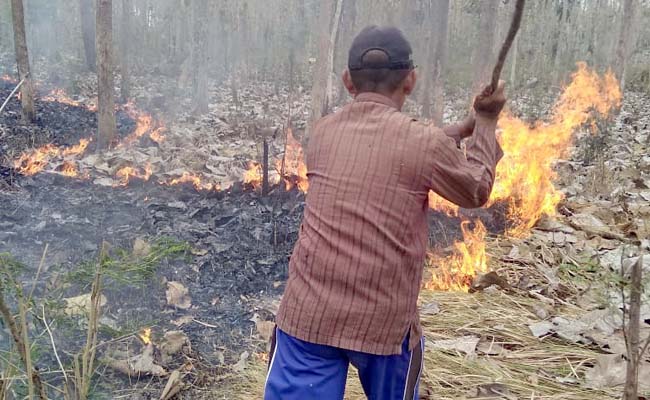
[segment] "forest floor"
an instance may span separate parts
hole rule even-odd
[[[302,213],[305,197],[295,187],[289,190],[277,184],[266,198],[256,188],[241,182],[250,160],[261,161],[261,139],[265,134],[271,142],[271,157],[279,157],[286,144],[282,133],[289,119],[299,138],[307,116],[308,94],[298,89],[292,94],[277,85],[260,82],[232,90],[229,85],[212,85],[210,112],[201,118],[192,117],[190,99],[177,94],[168,79],[136,78],[134,93],[136,108],[119,106],[118,123],[122,146],[100,157],[89,153],[75,159],[78,178],[63,175],[66,157],[50,157],[42,172],[28,177],[17,173],[13,163],[23,152],[48,144],[68,148],[94,132],[92,77],[83,77],[66,88],[71,95],[48,98],[58,83],[44,77],[38,107],[42,114],[35,125],[22,125],[17,101],[13,100],[0,118],[0,202],[0,261],[16,267],[16,280],[28,290],[34,287],[35,315],[32,322],[34,357],[55,397],[64,380],[50,346],[54,342],[66,367],[85,342],[88,296],[102,247],[108,251],[103,263],[105,281],[99,337],[98,368],[92,391],[94,398],[159,399],[166,385],[181,390],[178,399],[261,399],[267,359],[266,344],[287,274],[287,263]],[[593,137],[581,131],[569,157],[556,163],[557,185],[564,195],[557,217],[543,218],[526,237],[507,237],[494,218],[504,211],[496,206],[480,215],[490,230],[486,245],[489,267],[509,284],[475,293],[423,291],[419,303],[427,345],[421,390],[423,399],[501,398],[508,399],[613,399],[619,397],[624,371],[625,344],[621,328],[620,268],[629,269],[641,251],[647,251],[650,214],[649,95],[626,92],[621,112]],[[545,118],[559,91],[519,90],[511,103],[512,111],[530,122]],[[458,218],[432,211],[429,223],[438,249],[442,252],[462,237]],[[466,110],[466,93],[448,94],[446,120],[453,120]],[[0,365],[16,364],[8,334],[0,330]],[[364,398],[351,370],[347,399]],[[642,307],[642,338],[650,333],[650,306]],[[138,172],[124,182],[115,172],[126,166]],[[640,382],[650,382],[650,364],[643,362]],[[0,97],[8,96],[12,83],[0,81]],[[178,184],[172,180],[190,174],[202,178]],[[20,373],[15,371],[14,393],[21,393]],[[131,142],[129,138],[140,126],[147,129]],[[643,267],[650,277],[650,257],[646,257]],[[45,322],[52,328],[53,338],[44,330]],[[418,114],[412,102],[407,111]],[[157,129],[165,140],[156,140]]]

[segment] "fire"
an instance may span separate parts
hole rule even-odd
[[[128,166],[122,168],[116,172],[115,176],[119,179],[119,183],[114,186],[127,186],[131,178],[138,178],[145,181],[149,180],[152,174],[152,168],[150,163],[148,163],[143,170],[141,170]]]
[[[166,129],[165,127],[161,126],[152,131],[149,135],[150,138],[155,142],[159,144],[165,141],[165,137],[163,133]]]
[[[574,132],[594,117],[607,118],[611,111],[620,107],[622,96],[619,85],[613,73],[609,72],[601,78],[597,73],[588,69],[585,63],[578,63],[578,70],[572,75],[572,81],[565,89],[556,103],[549,122],[537,122],[530,125],[508,113],[499,120],[499,141],[504,151],[504,156],[497,168],[495,182],[488,206],[504,200],[509,205],[507,218],[511,225],[506,235],[521,237],[526,235],[542,215],[554,215],[563,195],[553,185],[556,175],[552,164],[569,153],[572,144]],[[487,270],[485,251],[485,227],[477,220],[475,231],[469,231],[467,220],[461,226],[465,242],[455,243],[457,253],[446,259],[440,260],[431,255],[429,259],[441,266],[430,283],[425,284],[429,289],[466,291],[475,275]],[[457,207],[434,194],[428,199],[432,208],[454,215]]]
[[[79,174],[75,163],[71,161],[64,161],[60,169],[61,174],[68,177],[77,177]]]
[[[44,146],[30,152],[23,153],[14,163],[14,167],[20,174],[31,176],[43,170],[52,158],[60,156],[66,157],[81,154],[85,151],[90,141],[89,139],[81,139],[77,145],[68,148],[60,147],[50,144]]]
[[[605,119],[613,109],[620,107],[622,96],[617,80],[610,71],[601,79],[597,73],[588,69],[585,63],[578,63],[578,71],[574,73],[572,82],[566,88],[554,108],[550,122],[538,122],[530,126],[509,114],[499,120],[500,142],[505,154],[497,168],[495,185],[488,205],[504,200],[509,202],[509,220],[514,224],[508,233],[514,236],[523,236],[530,230],[543,214],[554,215],[557,205],[563,197],[553,184],[557,174],[553,171],[553,163],[568,153],[573,140],[573,133],[596,114]]]
[[[194,173],[184,172],[180,177],[176,178],[170,180],[167,184],[172,185],[177,185],[185,183],[190,183],[198,190],[220,190],[220,185],[207,182],[203,182],[203,179],[198,175],[192,174]]]
[[[125,105],[125,109],[128,115],[136,121],[136,127],[132,133],[124,139],[120,146],[130,145],[136,141],[146,133],[151,131],[152,127],[153,120],[152,116],[143,112],[139,111],[132,103],[128,103]]]
[[[285,186],[286,190],[290,190],[295,184],[301,192],[306,193],[309,187],[307,175],[307,167],[304,161],[304,156],[303,149],[299,141],[294,138],[291,127],[287,128],[287,140],[285,150],[284,158],[280,160],[276,160],[276,167],[285,181]]]
[[[464,240],[454,244],[456,253],[446,258],[439,258],[431,254],[428,260],[434,265],[433,274],[433,279],[425,284],[426,289],[445,291],[468,291],[473,278],[478,274],[487,272],[487,260],[485,251],[486,243],[485,244],[486,229],[479,219],[474,222],[475,228],[471,230],[469,221],[462,221],[461,228]]]
[[[150,345],[148,344],[152,343],[151,337],[152,329],[150,328],[143,328],[139,334],[138,335],[145,345]]]
[[[428,197],[428,202],[430,208],[444,213],[451,217],[455,217],[458,216],[458,211],[459,207],[453,203],[450,202],[432,191],[430,191]]]
[[[54,89],[47,95],[42,98],[43,101],[54,102],[65,104],[72,106],[83,106],[80,102],[72,99],[67,95],[63,89],[58,88]]]
[[[260,187],[262,183],[263,178],[263,174],[261,164],[253,161],[248,162],[248,169],[244,173],[243,180],[245,184],[249,184],[256,188]]]

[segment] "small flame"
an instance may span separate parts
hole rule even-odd
[[[152,343],[151,337],[152,329],[150,328],[143,328],[139,335],[138,335],[145,345],[148,345]]]
[[[126,146],[130,145],[136,141],[141,137],[147,133],[151,131],[153,124],[153,120],[152,116],[137,109],[133,102],[129,102],[123,106],[127,114],[136,121],[136,126],[133,132],[122,141],[119,146]]]
[[[429,207],[434,210],[442,212],[451,217],[457,217],[459,207],[455,204],[445,199],[434,192],[430,190],[428,197]]]
[[[149,180],[152,174],[152,168],[150,163],[148,163],[143,170],[139,170],[130,166],[124,167],[117,171],[115,175],[120,181],[114,186],[127,186],[131,178],[138,178],[145,181]]]
[[[187,183],[191,183],[198,191],[205,190],[220,190],[220,186],[215,184],[202,181],[205,179],[200,176],[189,172],[184,172],[180,177],[172,179],[166,184],[171,185],[177,185]]]
[[[152,131],[149,135],[150,138],[155,142],[159,144],[165,141],[165,135],[163,135],[163,133],[166,129],[165,127],[161,126]]]
[[[244,173],[243,180],[245,184],[251,184],[254,188],[258,188],[262,185],[263,175],[261,164],[253,161],[248,162],[248,169]]]
[[[14,168],[21,174],[29,176],[36,174],[44,169],[52,158],[59,156],[67,157],[82,154],[86,149],[91,139],[81,139],[77,145],[68,148],[60,147],[50,144],[44,146],[30,152],[23,153],[18,159],[14,161]]]
[[[285,182],[285,188],[287,191],[292,189],[295,184],[302,193],[307,193],[309,185],[307,175],[307,167],[304,161],[304,154],[303,149],[299,141],[294,138],[291,127],[287,128],[287,129],[287,136],[286,149],[283,160],[276,160],[276,169],[283,174],[283,178]]]
[[[47,95],[42,98],[43,101],[52,102],[56,102],[73,106],[78,106],[76,107],[83,105],[78,101],[74,100],[68,96],[64,90],[60,88],[54,89]]]
[[[76,164],[74,162],[70,161],[64,161],[60,169],[61,174],[68,177],[76,177],[79,175]]]
[[[476,220],[474,230],[469,229],[470,221],[464,221],[460,224],[464,240],[463,242],[458,242],[454,245],[456,253],[446,258],[439,258],[432,254],[429,255],[429,260],[434,266],[433,276],[432,280],[426,283],[425,287],[432,290],[447,291],[468,291],[473,279],[476,275],[487,271],[487,260],[485,250],[486,245],[485,243],[486,229],[480,220]]]

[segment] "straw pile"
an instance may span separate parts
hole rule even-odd
[[[540,320],[534,311],[534,304],[540,301],[522,296],[497,292],[472,294],[451,292],[426,292],[421,295],[421,305],[437,304],[441,312],[432,314],[423,313],[421,319],[426,339],[425,365],[420,392],[422,399],[455,400],[474,397],[480,388],[484,399],[558,399],[577,400],[614,399],[618,397],[616,391],[609,392],[586,389],[582,385],[585,370],[591,366],[600,351],[551,337],[537,339],[531,333],[527,325]],[[266,368],[261,360],[250,366],[229,388],[230,393],[224,398],[245,399],[262,399]],[[436,350],[436,343],[472,336],[481,338],[475,352],[468,354],[456,349]],[[365,399],[355,373],[351,368],[345,399]],[[569,305],[562,308],[562,314],[568,316],[578,315],[582,310]],[[503,396],[495,395],[491,397],[484,395],[505,389],[507,393]]]

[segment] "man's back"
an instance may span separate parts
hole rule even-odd
[[[387,97],[367,92],[338,112],[319,121],[310,139],[307,154],[310,187],[300,236],[291,260],[291,271],[278,326],[292,335],[311,342],[378,354],[397,353],[410,326],[417,329],[416,298],[420,286],[422,267],[427,241],[427,204],[429,161],[426,151],[441,132],[416,122],[398,111]]]

